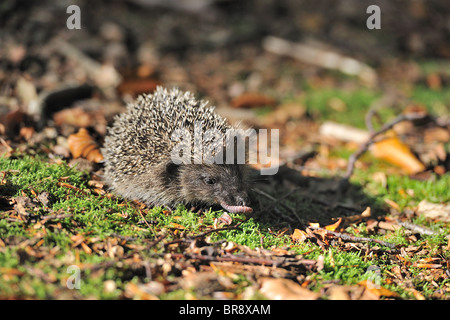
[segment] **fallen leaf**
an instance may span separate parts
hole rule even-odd
[[[92,249],[91,248],[90,249],[88,245],[83,242],[80,243],[80,244],[83,250],[86,254],[90,254],[92,253]]]
[[[309,223],[310,226],[314,228],[320,228],[320,224],[318,223]]]
[[[17,275],[21,276],[25,274],[24,272],[19,270],[15,268],[4,267],[0,267],[0,274],[6,274]]]
[[[387,184],[387,177],[385,173],[380,171],[377,172],[376,172],[372,175],[372,179],[376,182],[380,184],[384,188],[386,188]]]
[[[229,217],[229,214],[225,212],[225,213],[222,214],[218,219],[218,220],[226,225],[230,225],[232,223],[232,219],[230,215]]]
[[[308,289],[302,287],[297,283],[292,280],[281,278],[276,278],[260,277],[259,280],[261,286],[259,291],[269,299],[276,300],[314,300],[319,299],[320,295]]]
[[[440,264],[434,264],[420,263],[416,263],[412,265],[419,268],[435,269],[442,268],[442,265]]]
[[[351,300],[351,299],[348,288],[344,286],[340,286],[336,285],[329,288],[326,292],[327,296],[329,300]]]
[[[342,220],[342,218],[339,218],[335,223],[324,227],[326,228],[324,229],[331,231],[335,231],[336,229],[340,224]]]
[[[417,212],[418,214],[422,214],[426,217],[432,219],[434,219],[446,222],[450,222],[450,203],[443,204],[437,203],[432,203],[425,200],[423,200],[418,204],[417,208]]]
[[[418,262],[430,262],[442,260],[440,258],[436,257],[430,257],[428,258],[424,258],[419,260]]]
[[[175,223],[172,222],[169,226],[172,228],[179,229],[183,229],[181,230],[185,229],[185,227],[179,224]]]
[[[12,136],[17,136],[17,135],[22,127],[26,122],[28,117],[27,114],[19,110],[14,110],[16,111],[12,111],[7,114],[0,117],[0,121],[4,126],[4,130],[3,130],[7,135]]]
[[[304,106],[297,103],[287,103],[276,107],[274,111],[266,115],[265,120],[269,124],[274,125],[280,124],[285,125],[288,120],[293,119],[299,119],[306,113],[306,109]]]
[[[305,241],[308,237],[307,233],[304,231],[303,230],[295,229],[292,235],[291,236],[292,240],[296,242],[301,242]]]
[[[275,247],[276,248],[272,248],[271,250],[274,254],[279,255],[288,255],[289,253],[290,252],[286,250],[281,248]]]
[[[366,218],[371,216],[371,209],[370,207],[366,207],[366,208],[361,214],[361,216]]]
[[[265,106],[275,106],[276,102],[275,99],[272,98],[259,93],[245,93],[235,98],[231,101],[231,105],[235,108],[251,108]]]
[[[143,300],[159,300],[159,298],[150,292],[148,292],[147,288],[143,285],[135,284],[130,282],[126,284],[124,293],[126,297],[131,298]]]
[[[92,115],[85,111],[79,107],[71,108],[62,110],[54,113],[53,118],[56,126],[60,126],[64,124],[72,125],[78,127],[88,127],[91,123],[92,119]]]
[[[16,90],[17,96],[21,101],[24,105],[29,106],[29,104],[33,102],[38,100],[38,96],[37,92],[36,87],[32,81],[26,77],[24,77],[20,76],[16,83]]]
[[[334,285],[326,290],[326,295],[329,300],[376,300],[380,298],[373,294],[361,286],[355,285],[350,286],[348,285]]]
[[[384,202],[385,202],[391,207],[397,210],[398,211],[400,211],[400,206],[395,202],[391,200],[386,198],[385,200],[384,198]]]
[[[360,143],[365,143],[369,137],[369,133],[367,131],[359,129],[331,121],[325,121],[319,128],[319,133],[320,135],[344,141]]]
[[[155,90],[157,86],[161,84],[160,82],[154,79],[146,79],[138,78],[136,79],[125,79],[117,88],[118,92],[122,95],[127,94],[131,94],[132,96],[136,96],[143,93],[150,93]]]
[[[394,222],[391,222],[379,221],[378,226],[380,228],[386,230],[394,231],[400,229],[401,227],[401,226]]]
[[[409,289],[405,289],[408,291],[412,292],[414,296],[417,300],[426,300],[426,298],[419,292],[415,289],[413,288]]]
[[[386,297],[396,297],[400,296],[398,294],[372,282],[373,281],[368,280],[364,280],[358,283],[358,284],[363,286],[369,291],[379,297],[383,296]]]
[[[409,147],[405,144],[397,137],[393,136],[394,137],[389,137],[373,144],[370,149],[373,155],[377,158],[382,159],[398,166],[405,170],[409,174],[413,174],[424,171],[425,167],[416,157],[411,151]]]
[[[104,159],[94,139],[90,136],[88,131],[84,128],[80,128],[80,130],[75,134],[71,134],[68,138],[68,143],[69,149],[75,159],[80,157],[85,158],[90,161],[97,163]]]
[[[23,137],[26,141],[29,141],[33,135],[35,131],[36,130],[32,127],[23,127],[20,129],[19,136]]]
[[[438,73],[432,73],[428,75],[426,80],[427,80],[428,87],[434,90],[440,90],[442,86],[442,81]]]

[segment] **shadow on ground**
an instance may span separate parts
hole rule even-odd
[[[287,226],[291,228],[304,228],[310,223],[319,223],[321,227],[331,224],[341,217],[358,216],[370,205],[373,218],[385,211],[376,199],[365,194],[361,187],[350,183],[342,184],[340,177],[325,178],[311,177],[304,176],[296,170],[283,166],[275,176],[255,176],[251,191],[255,220],[265,224],[269,224],[275,228],[283,228]]]

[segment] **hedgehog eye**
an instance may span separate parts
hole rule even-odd
[[[204,181],[206,184],[210,184],[211,185],[216,183],[216,179],[212,178],[205,178]]]

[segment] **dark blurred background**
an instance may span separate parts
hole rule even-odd
[[[38,92],[68,82],[88,82],[93,80],[74,64],[67,63],[67,54],[62,54],[60,45],[53,40],[58,39],[73,46],[97,62],[114,66],[123,77],[143,76],[168,86],[175,85],[198,92],[202,95],[211,97],[218,104],[229,104],[231,98],[243,91],[272,91],[280,95],[295,94],[304,78],[321,72],[320,68],[268,53],[261,44],[267,36],[276,36],[292,42],[320,48],[356,59],[375,68],[381,75],[405,77],[413,81],[416,74],[410,62],[425,59],[444,61],[450,59],[450,3],[446,0],[426,0],[403,1],[381,0],[348,0],[344,1],[324,0],[309,1],[305,0],[188,0],[184,1],[166,0],[79,1],[27,1],[3,0],[0,5],[0,76],[4,94],[8,83],[7,78],[17,72],[26,72],[33,80]],[[81,30],[69,30],[66,26],[67,6],[77,4],[81,10]],[[381,8],[381,30],[370,30],[366,27],[367,7],[374,4]],[[149,91],[155,83],[148,83],[140,88],[126,88],[121,91]]]

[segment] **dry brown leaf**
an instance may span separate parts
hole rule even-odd
[[[24,272],[19,270],[15,268],[4,267],[0,267],[0,274],[4,277],[5,275],[22,276],[25,274]]]
[[[278,124],[285,125],[288,120],[293,119],[299,120],[306,112],[306,108],[302,105],[297,103],[286,103],[279,106],[272,112],[265,117],[265,121],[269,124],[276,126]]]
[[[159,300],[159,298],[147,290],[147,289],[144,285],[140,285],[129,282],[125,287],[125,293],[124,293],[126,297],[131,298],[143,300]]]
[[[369,206],[361,213],[361,217],[367,218],[371,216],[371,208]]]
[[[378,296],[365,289],[364,287],[356,285],[334,285],[326,290],[326,295],[329,300],[378,300],[379,298]]]
[[[339,218],[335,223],[324,227],[326,228],[324,229],[331,231],[335,231],[336,229],[340,224],[342,220],[342,218]]]
[[[406,291],[412,292],[414,296],[417,300],[426,300],[426,299],[421,293],[416,290],[417,289],[411,288],[412,289],[407,288]]]
[[[314,228],[320,228],[320,224],[318,223],[309,223],[310,226]]]
[[[88,127],[91,123],[92,119],[92,115],[85,111],[79,107],[75,107],[77,108],[72,108],[66,109],[56,112],[53,116],[54,121],[56,126],[60,126],[64,124],[72,125],[76,127]]]
[[[179,224],[175,223],[172,222],[169,226],[171,228],[180,229],[184,230],[182,229],[185,229],[185,227]]]
[[[218,220],[226,225],[230,225],[232,223],[232,219],[230,215],[226,212],[222,214],[218,219]]]
[[[136,79],[125,79],[117,88],[118,92],[122,95],[127,94],[131,94],[132,96],[136,96],[143,93],[150,93],[155,90],[157,86],[161,84],[160,82],[154,79],[152,79],[144,78],[146,79],[138,78]]]
[[[35,131],[36,130],[32,127],[23,127],[20,129],[19,136],[23,137],[26,141],[29,141],[33,135]]]
[[[71,134],[68,138],[68,143],[69,149],[75,159],[80,157],[85,158],[90,161],[97,163],[103,160],[103,157],[96,143],[85,128],[81,128],[76,134]]]
[[[398,211],[400,211],[400,207],[397,203],[392,200],[388,199],[384,199],[384,202],[388,204],[391,207],[397,210]]]
[[[425,167],[416,157],[411,151],[409,147],[405,144],[397,137],[389,137],[376,143],[374,143],[370,149],[373,155],[377,158],[382,159],[398,166],[405,170],[409,174],[413,174],[424,171]]]
[[[336,285],[327,289],[326,293],[329,300],[351,300],[348,287]]]
[[[434,90],[440,90],[442,87],[442,81],[438,73],[432,73],[428,75],[426,80],[429,87],[430,88]]]
[[[401,226],[394,222],[390,222],[380,221],[378,223],[378,227],[385,230],[393,231],[397,230],[401,228]]]
[[[235,108],[251,108],[265,106],[275,106],[276,104],[276,100],[272,98],[259,93],[245,93],[235,98],[231,101],[231,105]]]
[[[304,231],[303,230],[295,229],[292,235],[291,236],[292,240],[296,242],[301,242],[305,241],[308,237],[307,233]]]
[[[269,299],[276,300],[317,300],[320,296],[319,294],[302,287],[297,283],[292,280],[281,278],[275,278],[263,277],[259,279],[261,287],[259,291]]]
[[[358,284],[363,286],[369,291],[379,297],[383,296],[386,297],[396,297],[400,296],[398,294],[383,287],[379,285],[374,284],[369,280],[364,280],[358,283]]]
[[[83,250],[86,254],[90,254],[92,253],[92,249],[90,248],[89,247],[86,243],[82,242],[80,244]]]
[[[431,219],[435,219],[446,222],[450,222],[450,204],[431,203],[425,200],[423,200],[418,204],[417,211],[418,214],[422,214],[426,217]]]
[[[11,136],[14,136],[18,134],[21,128],[25,122],[27,118],[27,114],[19,110],[14,110],[16,111],[12,111],[7,114],[0,117],[0,124],[1,122],[4,126],[4,130],[3,131],[7,134]]]
[[[437,269],[442,268],[442,266],[441,264],[437,264],[421,263],[416,263],[412,265],[419,268],[433,269]]]

